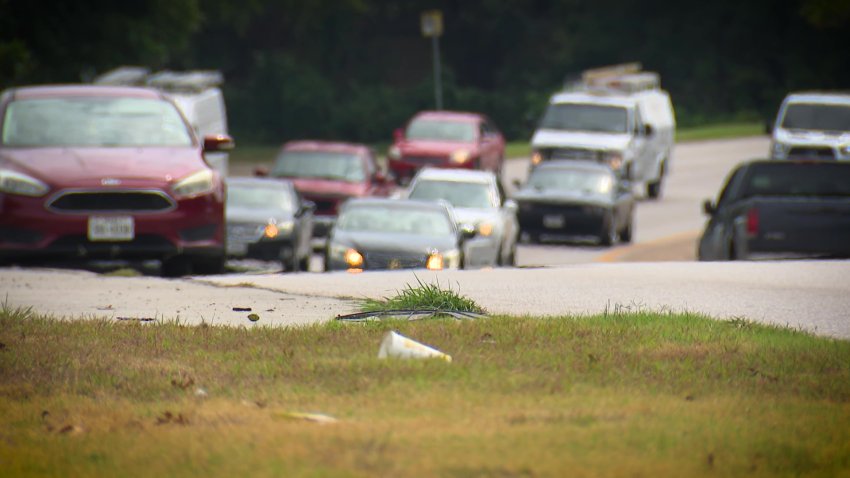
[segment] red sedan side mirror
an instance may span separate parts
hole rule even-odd
[[[399,142],[403,140],[404,138],[404,131],[402,128],[398,128],[394,130],[393,135],[395,142]]]
[[[219,151],[232,150],[235,146],[235,142],[229,135],[209,135],[204,137],[203,148],[205,152]]]

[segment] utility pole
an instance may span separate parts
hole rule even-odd
[[[436,109],[441,111],[443,107],[442,94],[442,86],[440,68],[439,38],[442,34],[443,30],[442,12],[439,10],[424,11],[421,15],[421,32],[424,37],[430,37],[432,41],[433,59],[434,82]]]

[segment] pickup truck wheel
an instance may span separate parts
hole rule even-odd
[[[192,273],[192,262],[184,255],[179,255],[170,257],[161,261],[160,275],[163,277],[174,278],[189,275]]]
[[[224,254],[221,255],[197,258],[192,261],[192,269],[193,273],[202,274],[204,275],[219,274],[223,273],[225,269],[226,258]]]
[[[657,199],[661,196],[662,188],[663,181],[666,173],[666,160],[661,166],[661,170],[657,181],[647,183],[646,188],[646,192],[647,196],[651,199]]]

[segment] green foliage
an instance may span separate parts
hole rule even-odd
[[[398,292],[396,296],[382,300],[364,299],[362,307],[362,311],[399,310],[435,310],[486,313],[484,309],[471,299],[462,296],[450,288],[442,288],[438,282],[431,284],[425,284],[417,277],[417,287],[407,283],[404,289]]]

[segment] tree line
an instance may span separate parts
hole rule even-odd
[[[660,73],[663,87],[671,93],[680,125],[695,125],[709,122],[770,117],[787,91],[802,89],[849,89],[850,57],[846,52],[850,22],[850,0],[717,0],[710,2],[655,0],[479,0],[388,0],[83,0],[72,2],[41,0],[0,0],[0,86],[80,81],[121,65],[143,65],[153,70],[212,69],[223,71],[231,131],[240,141],[277,143],[292,138],[329,138],[372,142],[389,141],[392,131],[416,111],[434,107],[431,42],[420,35],[419,22],[421,11],[441,9],[445,27],[440,41],[445,108],[487,112],[511,139],[526,139],[550,96],[569,76],[591,67],[634,61]]]

